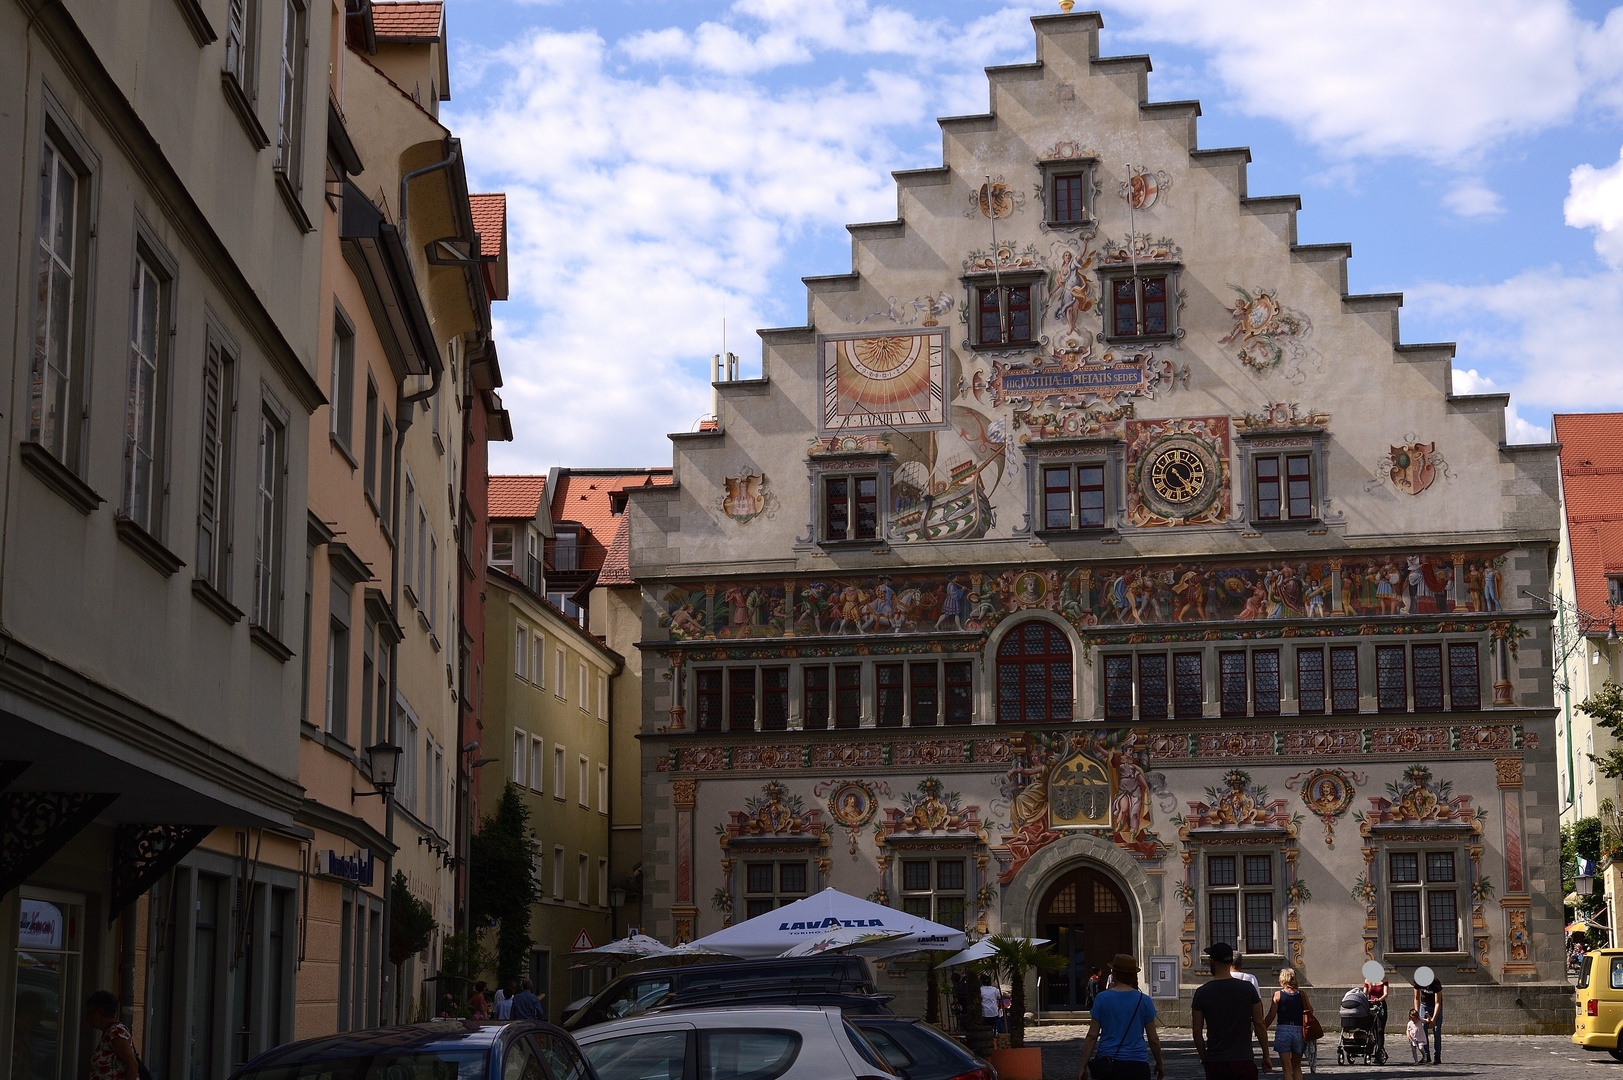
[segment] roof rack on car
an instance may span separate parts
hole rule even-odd
[[[647,1011],[662,1011],[725,1004],[759,1004],[769,1006],[820,1005],[836,1005],[847,1002],[854,1006],[871,1007],[875,1005],[884,1005],[895,999],[893,995],[886,995],[830,991],[814,987],[785,989],[742,986],[731,989],[720,989],[707,993],[688,992],[663,998]]]

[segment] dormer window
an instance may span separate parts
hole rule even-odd
[[[1608,597],[1607,602],[1609,606],[1623,606],[1623,574],[1608,575],[1607,581]]]
[[[494,525],[490,531],[490,549],[489,560],[490,564],[511,572],[514,560],[514,542],[513,527],[509,525]]]
[[[579,568],[578,530],[574,527],[565,528],[559,527],[554,538],[553,567],[560,571],[573,571]]]
[[[609,505],[612,516],[619,516],[624,513],[627,503],[628,495],[624,492],[615,492],[610,494],[609,499]]]

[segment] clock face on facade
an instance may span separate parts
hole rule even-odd
[[[1138,481],[1138,489],[1144,503],[1161,516],[1171,519],[1189,519],[1205,511],[1217,496],[1222,476],[1222,465],[1210,446],[1197,439],[1175,436],[1159,439],[1146,451]]]
[[[1204,462],[1187,447],[1171,447],[1154,459],[1149,471],[1149,479],[1157,494],[1171,504],[1184,504],[1190,502],[1198,496],[1205,485],[1206,471]]]

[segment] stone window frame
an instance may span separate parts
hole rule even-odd
[[[1125,442],[1118,438],[1031,439],[1024,446],[1028,510],[1025,526],[1018,534],[1036,536],[1047,542],[1118,537],[1125,511]],[[1076,527],[1062,530],[1046,528],[1046,505],[1042,469],[1047,466],[1069,466],[1073,469],[1080,465],[1098,465],[1104,468],[1104,522],[1102,526]],[[1075,485],[1073,480],[1072,517],[1076,516]]]
[[[1043,269],[1011,269],[994,272],[979,272],[962,275],[960,279],[965,288],[968,313],[966,344],[972,353],[1014,353],[1034,351],[1046,343],[1042,322],[1045,306],[1039,291],[1049,272]],[[981,290],[989,288],[1007,289],[1027,286],[1031,291],[1031,338],[1025,341],[1002,341],[994,342],[981,342],[979,304]]]
[[[1104,324],[1100,337],[1106,342],[1128,345],[1167,343],[1178,341],[1185,335],[1180,321],[1179,278],[1184,269],[1183,263],[1177,260],[1163,259],[1142,261],[1135,263],[1113,263],[1098,267],[1099,294]],[[1113,284],[1123,279],[1145,277],[1166,277],[1167,330],[1153,334],[1119,334],[1115,332],[1113,309]]]
[[[1472,849],[1483,841],[1466,825],[1447,826],[1430,821],[1423,826],[1374,826],[1368,846],[1373,849],[1374,858],[1366,867],[1366,878],[1376,895],[1374,958],[1402,957],[1405,965],[1431,964],[1457,965],[1475,955],[1472,923],[1474,867],[1470,857]],[[1431,949],[1426,854],[1447,851],[1454,855],[1455,877],[1454,890],[1458,948],[1440,953]],[[1391,902],[1393,893],[1400,890],[1421,892],[1422,949],[1399,951],[1392,947],[1394,929]],[[1395,853],[1416,853],[1419,857],[1420,883],[1393,886],[1390,869],[1390,856]]]
[[[1239,475],[1242,479],[1241,490],[1234,492],[1236,514],[1251,531],[1279,531],[1321,529],[1327,518],[1326,508],[1332,499],[1328,461],[1329,434],[1323,428],[1305,428],[1292,431],[1240,432],[1237,441]],[[1256,491],[1255,462],[1258,457],[1295,455],[1305,451],[1310,456],[1310,515],[1304,518],[1258,518],[1256,514]],[[1282,513],[1288,493],[1282,489],[1287,479],[1281,475]]]
[[[809,512],[805,536],[797,539],[797,547],[835,548],[884,546],[888,544],[890,488],[890,475],[897,461],[889,451],[857,451],[813,455],[807,458]],[[876,535],[871,538],[829,539],[827,531],[826,509],[823,494],[825,480],[842,476],[853,478],[871,476],[876,478]]]
[[[974,928],[969,917],[973,897],[970,887],[974,855],[972,843],[964,846],[962,850],[941,850],[933,848],[914,852],[899,843],[895,854],[896,868],[897,897],[899,909],[906,913],[908,901],[924,901],[929,910],[920,917],[952,926],[939,918],[941,900],[958,901],[963,905],[960,929],[969,930]],[[926,863],[930,869],[928,887],[923,889],[908,889],[907,870],[910,863]],[[940,865],[957,863],[962,873],[958,889],[945,888],[940,885]]]
[[[1043,159],[1036,162],[1041,174],[1043,197],[1043,227],[1048,231],[1093,229],[1097,224],[1096,204],[1096,174],[1099,162],[1095,156]],[[1084,215],[1082,219],[1074,221],[1055,220],[1054,182],[1058,177],[1080,175],[1083,181]]]
[[[1236,914],[1239,942],[1236,951],[1264,966],[1284,963],[1287,955],[1282,947],[1287,941],[1285,916],[1289,903],[1287,880],[1288,874],[1285,838],[1281,829],[1279,838],[1261,837],[1249,844],[1239,845],[1214,837],[1200,844],[1196,861],[1198,869],[1194,882],[1197,897],[1196,916],[1200,929],[1196,944],[1211,945],[1213,928],[1210,913],[1210,898],[1217,893],[1236,894],[1239,898]],[[1243,901],[1246,894],[1267,892],[1272,897],[1273,950],[1265,952],[1254,951],[1248,946],[1245,934],[1246,918]],[[1264,854],[1270,857],[1270,882],[1266,887],[1245,885],[1245,857]],[[1235,861],[1236,884],[1213,886],[1210,881],[1210,859],[1214,857],[1232,857]]]

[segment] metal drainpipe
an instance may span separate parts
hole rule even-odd
[[[398,607],[401,580],[400,549],[402,509],[401,502],[401,477],[404,441],[413,422],[412,415],[418,402],[432,397],[439,389],[444,366],[430,365],[431,382],[428,388],[415,394],[398,393],[396,414],[397,426],[393,465],[391,504],[392,530],[395,541],[391,554],[390,608],[399,626]],[[387,953],[391,930],[393,863],[392,853],[385,858],[385,888],[383,894],[383,1008],[393,1019],[396,987]],[[396,746],[400,745],[395,731],[396,703],[399,698],[399,640],[390,644],[390,734]],[[385,819],[385,837],[392,849],[394,835],[393,790],[384,799]]]
[[[407,238],[408,208],[408,184],[412,180],[429,173],[447,168],[457,161],[459,154],[459,144],[448,147],[448,156],[440,161],[406,173],[400,178],[399,193],[399,218],[398,229],[403,238]]]

